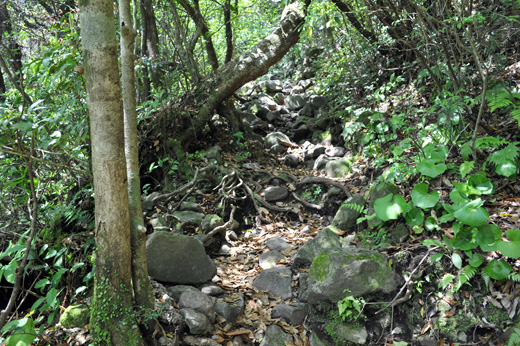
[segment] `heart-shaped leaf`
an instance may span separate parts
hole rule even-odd
[[[425,183],[421,183],[416,185],[413,189],[411,194],[412,200],[415,206],[425,209],[427,208],[431,208],[435,206],[439,200],[439,194],[437,191],[433,191],[430,193],[428,193],[428,185]]]
[[[507,238],[509,238],[510,242],[500,241],[497,245],[497,249],[500,251],[502,255],[507,257],[516,259],[520,257],[520,229],[509,229],[506,233]]]
[[[412,226],[416,226],[421,225],[424,221],[424,214],[422,210],[417,208],[414,208],[405,214],[405,219],[408,225]]]
[[[444,163],[438,163],[438,160],[434,159],[425,159],[423,160],[417,164],[417,168],[421,174],[429,177],[434,178],[442,174],[446,171],[447,167]]]
[[[478,227],[478,232],[476,238],[476,240],[481,249],[486,252],[489,251],[493,251],[497,249],[497,243],[500,239],[502,235],[501,229],[497,226],[493,224],[486,224]]]
[[[486,195],[493,194],[495,189],[494,185],[489,178],[482,174],[474,174],[469,177],[468,182],[468,190],[469,194],[475,194],[479,195],[483,194]]]
[[[477,232],[478,232],[476,228],[466,228],[461,229],[453,239],[453,247],[464,251],[474,249],[478,247],[478,245],[475,240]]]
[[[508,178],[512,178],[516,175],[518,168],[514,161],[510,160],[509,160],[497,165],[495,170],[497,174],[504,176]]]
[[[397,219],[400,214],[406,209],[406,202],[404,198],[400,195],[388,194],[387,196],[377,199],[374,204],[374,209],[377,217],[383,221],[387,221],[393,219]]]
[[[494,259],[493,260],[489,262],[486,268],[486,271],[489,276],[490,277],[495,280],[502,280],[508,277],[509,274],[512,270],[511,266],[503,260],[502,259],[498,261]]]
[[[479,226],[485,224],[489,218],[489,215],[486,209],[482,208],[483,200],[477,199],[466,204],[461,208],[454,213],[455,218],[456,218],[463,223],[470,226]]]
[[[466,254],[468,256],[468,260],[470,265],[475,268],[477,268],[482,264],[483,260],[482,255],[478,254],[479,253],[474,253],[470,251],[467,251]]]
[[[426,230],[431,231],[440,229],[440,227],[439,227],[436,219],[431,216],[429,216],[425,221],[424,226]]]

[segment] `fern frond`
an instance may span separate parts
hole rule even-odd
[[[475,275],[477,271],[477,269],[469,265],[462,268],[457,277],[456,282],[453,288],[455,292],[459,290],[462,286],[463,285],[469,282]]]
[[[481,137],[476,139],[475,144],[475,148],[477,149],[498,148],[502,145],[510,143],[503,138],[491,136],[486,136],[488,137]]]
[[[513,272],[509,274],[508,279],[509,280],[511,280],[515,282],[520,282],[520,274],[516,272]]]
[[[514,104],[511,98],[511,95],[506,91],[502,89],[500,92],[496,93],[497,94],[491,93],[489,97],[486,97],[487,101],[488,99],[488,104],[490,108],[490,112],[494,112],[496,109],[506,107]]]
[[[516,145],[520,142],[513,142],[508,145],[504,148],[493,153],[486,160],[498,166],[516,160],[520,153],[520,148]]]
[[[512,118],[518,121],[519,123],[519,128],[520,126],[520,107],[518,108],[517,108],[513,110],[512,110],[511,114]]]
[[[364,206],[359,204],[353,203],[348,203],[344,205],[350,209],[358,212],[359,213],[363,213],[364,209]]]

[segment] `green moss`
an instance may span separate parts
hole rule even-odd
[[[314,279],[320,282],[324,280],[327,275],[329,271],[330,261],[328,253],[322,252],[315,258],[312,264],[309,272],[309,276]]]
[[[85,305],[70,305],[63,313],[60,318],[60,322],[63,327],[70,328],[82,328],[89,323],[89,308]]]

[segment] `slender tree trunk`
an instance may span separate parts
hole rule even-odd
[[[225,24],[226,42],[226,52],[225,59],[224,63],[228,63],[232,59],[234,51],[233,38],[233,34],[231,22],[231,7],[230,0],[226,0],[223,4],[224,20]]]
[[[124,130],[116,35],[114,24],[113,4],[112,0],[82,0],[80,4],[80,15],[82,46],[85,65],[86,87],[91,129],[92,155],[92,164],[94,179],[95,207],[96,263],[95,286],[90,328],[95,345],[142,345],[143,341],[133,311],[134,300],[131,279],[130,225],[128,207],[127,177],[124,146]]]
[[[127,169],[130,225],[130,236],[132,251],[132,280],[136,306],[141,309],[150,311],[154,309],[154,299],[148,275],[146,252],[146,230],[144,223],[141,200],[138,151],[137,118],[136,106],[133,44],[137,33],[133,27],[130,6],[130,0],[119,0],[120,26],[120,43],[122,74],[125,134],[125,148]],[[145,326],[148,332],[146,334],[151,335],[151,326]]]
[[[145,99],[149,99],[150,85],[151,81],[156,89],[162,85],[159,71],[153,65],[153,61],[159,57],[159,40],[155,16],[151,0],[139,0],[139,6],[141,14],[142,39],[141,44],[141,54],[149,57],[152,62],[152,65],[150,69],[146,67],[143,68],[143,84],[145,88]]]

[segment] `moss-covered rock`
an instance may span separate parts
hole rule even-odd
[[[89,308],[83,304],[78,305],[71,305],[68,307],[66,309],[60,317],[60,322],[63,327],[68,328],[82,328],[89,323],[90,313]]]

